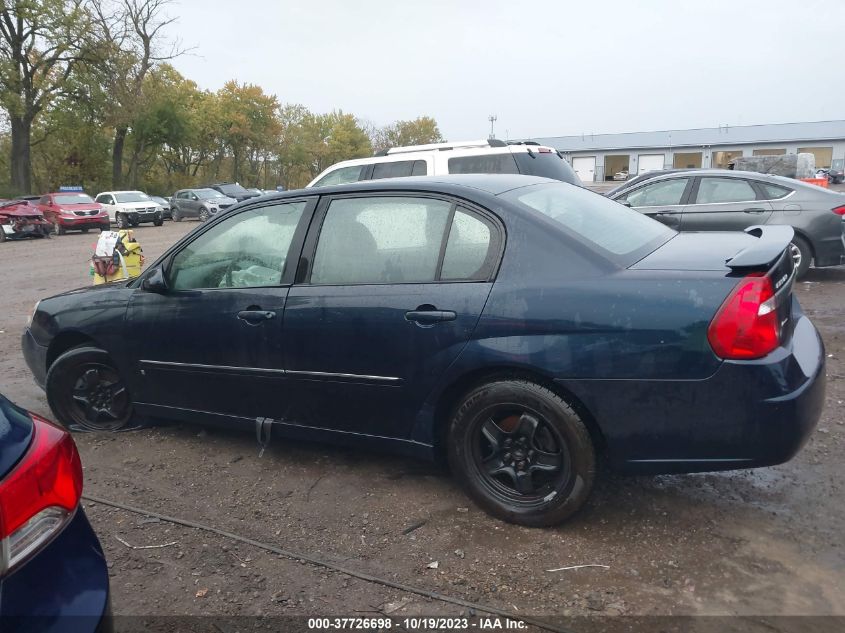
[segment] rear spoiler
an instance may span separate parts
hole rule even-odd
[[[794,236],[794,229],[790,226],[767,226],[755,225],[745,229],[746,233],[757,238],[755,242],[740,251],[726,262],[726,266],[733,270],[751,268],[769,267],[780,257],[791,242]]]

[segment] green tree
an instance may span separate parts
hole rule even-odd
[[[245,176],[249,184],[255,184],[259,179],[258,169],[259,165],[273,147],[280,133],[280,126],[276,113],[279,105],[275,96],[265,94],[261,87],[249,84],[240,85],[237,81],[229,81],[217,93],[220,113],[221,139],[231,153],[232,171],[232,181],[239,181]]]
[[[444,142],[436,121],[430,116],[421,116],[415,119],[407,121],[399,120],[392,124],[376,130],[372,133],[374,151],[380,151],[392,147],[396,147]]]
[[[89,32],[90,16],[81,0],[1,0],[0,5],[0,106],[7,113],[11,130],[10,169],[10,187],[17,193],[29,193],[31,189],[32,166],[31,153],[31,139],[33,123],[55,97],[63,94],[75,65],[87,56],[85,35]]]

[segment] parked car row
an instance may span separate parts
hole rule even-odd
[[[181,220],[192,217],[204,221],[218,212],[238,202],[271,193],[260,189],[246,189],[239,184],[222,182],[200,188],[179,190],[170,199],[154,196],[135,190],[101,192],[94,198],[83,192],[61,192],[23,196],[10,200],[0,200],[0,240],[34,237],[45,237],[50,234],[62,235],[69,231],[109,230],[113,224],[123,230],[146,222],[160,227],[165,219]]]

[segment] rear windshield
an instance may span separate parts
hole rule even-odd
[[[487,153],[474,155],[449,158],[448,163],[448,170],[450,174],[516,174],[520,173],[513,155],[509,152],[495,154]]]
[[[559,223],[569,234],[591,246],[602,255],[620,265],[629,266],[677,234],[672,229],[629,208],[579,186],[563,183],[537,185],[515,189],[504,193],[501,197],[527,209],[539,212]]]
[[[523,174],[549,178],[576,185],[583,186],[576,173],[566,160],[556,152],[542,152],[532,149],[531,153],[525,152],[515,152],[514,157],[519,169],[519,173]]]
[[[95,202],[92,198],[86,194],[80,193],[78,194],[68,194],[56,195],[53,197],[55,204],[63,205],[80,204],[89,204]]]

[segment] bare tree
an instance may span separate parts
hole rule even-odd
[[[11,186],[18,193],[29,193],[31,186],[31,136],[33,123],[50,101],[66,89],[69,77],[77,63],[85,58],[89,17],[82,0],[0,0],[0,104],[8,116],[12,142],[10,166]]]
[[[115,188],[120,187],[124,181],[123,162],[125,142],[133,120],[137,115],[141,100],[143,85],[151,69],[160,63],[173,59],[186,52],[177,40],[169,40],[164,30],[177,19],[164,16],[165,11],[172,0],[89,0],[91,5],[102,53],[98,64],[106,100],[106,122],[115,129],[112,147],[112,183]]]

